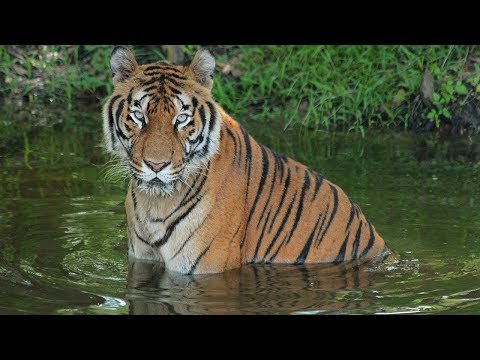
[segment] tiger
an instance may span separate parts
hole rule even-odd
[[[247,264],[264,263],[304,264],[315,263],[340,263],[350,261],[381,259],[388,250],[385,242],[358,206],[339,187],[310,168],[259,143],[212,98],[215,58],[208,49],[199,49],[189,64],[179,65],[164,60],[140,65],[128,47],[116,46],[110,56],[113,90],[103,107],[103,130],[106,150],[114,156],[129,178],[128,192],[125,200],[129,258],[162,262],[168,271],[185,274],[221,273]]]

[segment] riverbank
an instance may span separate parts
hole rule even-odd
[[[437,131],[462,135],[480,133],[480,46],[260,46],[215,46],[209,47],[217,57],[217,68],[213,92],[216,100],[238,120],[263,122],[273,118],[281,119],[285,127],[299,124],[312,129],[365,132],[369,128],[408,130],[419,132]],[[0,46],[0,95],[10,99],[22,99],[32,102],[50,102],[70,108],[78,102],[101,103],[112,90],[109,67],[109,56],[113,46]],[[181,63],[191,58],[199,46],[138,46],[133,48],[140,63],[168,59]]]

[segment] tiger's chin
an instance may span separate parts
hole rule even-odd
[[[156,196],[169,197],[173,195],[179,191],[181,187],[181,181],[174,181],[167,183],[161,181],[156,178],[156,179],[149,181],[145,181],[140,179],[136,179],[137,183],[137,189],[145,193],[150,196]]]

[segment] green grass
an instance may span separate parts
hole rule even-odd
[[[396,128],[405,129],[430,123],[435,129],[452,122],[458,113],[470,103],[477,104],[480,97],[480,46],[349,46],[345,45],[299,46],[215,46],[211,48],[217,55],[217,70],[213,92],[214,98],[236,118],[243,121],[265,121],[273,118],[280,119],[286,128],[297,123],[315,129],[357,131],[362,133],[369,128]],[[14,48],[0,45],[0,83],[5,96],[25,96],[32,101],[36,98],[47,98],[71,106],[80,96],[91,95],[102,101],[112,90],[108,61],[112,46],[90,46],[50,46]],[[140,62],[148,62],[168,58],[170,53],[154,46],[135,46],[134,50]],[[423,100],[420,94],[420,87],[425,70],[430,73],[434,81],[434,90],[430,100]],[[199,46],[189,45],[182,48],[186,58],[192,58]],[[234,71],[224,73],[226,64]],[[25,56],[18,56],[18,50],[22,50]]]
[[[479,100],[480,66],[471,60],[479,51],[478,47],[456,46],[245,46],[237,50],[241,60],[237,65],[244,73],[237,81],[222,79],[215,84],[216,99],[230,111],[260,121],[274,117],[283,119],[286,125],[300,123],[316,128],[340,128],[346,130],[376,127],[398,127],[407,128],[413,117],[432,118],[436,120],[448,120],[449,115],[444,109],[463,100]],[[436,83],[432,104],[425,104],[419,99],[420,87],[424,70],[429,70]],[[431,111],[442,114],[435,119]],[[264,67],[257,64],[269,64]]]

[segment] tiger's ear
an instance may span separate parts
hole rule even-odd
[[[208,50],[204,49],[199,49],[194,58],[188,68],[191,77],[195,80],[200,84],[209,90],[211,90],[213,83],[212,79],[215,68],[215,60],[212,54]]]
[[[114,83],[115,82],[123,82],[133,74],[138,65],[133,54],[127,47],[121,46],[117,46],[112,51],[110,59],[110,64]]]

